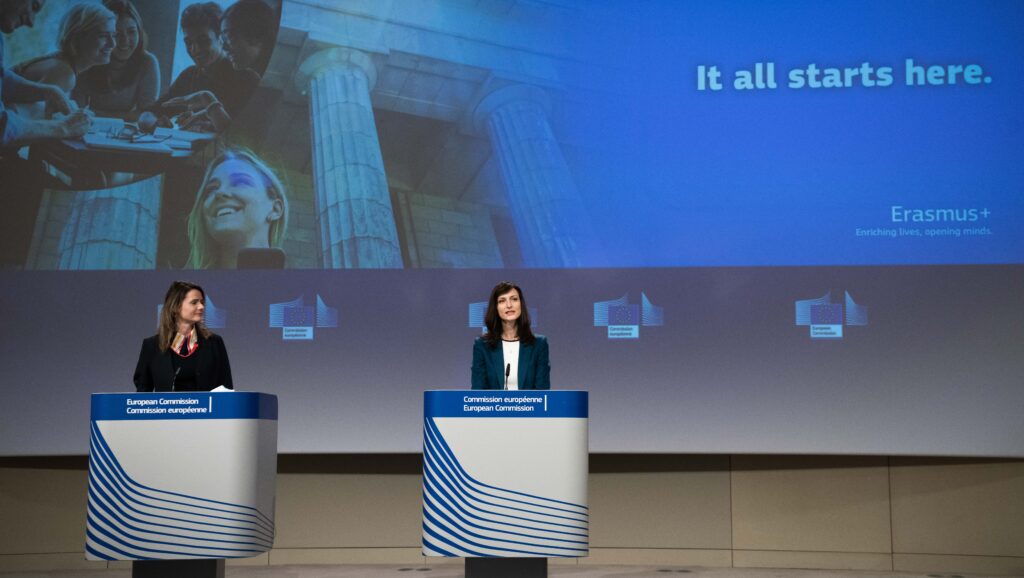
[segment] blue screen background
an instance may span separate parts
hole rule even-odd
[[[580,97],[584,104],[569,114],[585,158],[578,174],[605,252],[592,260],[619,266],[936,264],[941,263],[1020,263],[1024,257],[1021,185],[1024,181],[1022,110],[1016,103],[1024,87],[1017,69],[1024,46],[1015,28],[1024,22],[1022,5],[1010,2],[840,2],[825,3],[683,2],[601,3],[622,13],[621,25],[611,30],[576,30],[571,47],[595,66],[579,83],[594,89]],[[859,67],[864,63],[892,68],[892,85],[863,87],[857,77],[850,88],[789,88],[787,73],[790,69]],[[905,59],[921,66],[979,64],[991,84],[905,86]],[[892,206],[910,209],[989,209],[990,217],[970,222],[892,222]],[[991,233],[979,236],[855,236],[855,229],[900,228],[987,227]],[[757,62],[774,62],[778,88],[736,91],[731,84],[736,70],[751,70]],[[720,91],[697,90],[697,67],[718,66],[724,86]]]

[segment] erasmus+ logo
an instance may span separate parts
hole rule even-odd
[[[655,306],[647,297],[645,293],[641,292],[641,304],[629,304],[628,299],[628,293],[616,300],[594,302],[594,327],[607,327],[607,339],[639,339],[640,325],[651,327],[664,325],[664,312],[662,307]]]
[[[305,305],[303,296],[289,302],[277,303],[269,305],[269,327],[273,328],[282,327],[282,340],[314,340],[314,327],[325,328],[336,328],[338,323],[338,312],[336,308],[328,307],[319,295],[316,295],[316,306]]]
[[[795,322],[797,326],[809,326],[809,334],[811,339],[843,339],[844,305],[840,303],[831,303],[831,291],[818,299],[799,300],[795,302]],[[868,326],[868,307],[856,304],[849,293],[845,291],[845,326]]]

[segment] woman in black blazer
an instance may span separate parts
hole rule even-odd
[[[158,331],[156,335],[144,339],[134,376],[134,382],[138,392],[163,391],[209,391],[219,386],[233,388],[229,360],[223,340],[204,326],[205,293],[200,286],[182,281],[175,281],[168,290],[160,316]]]

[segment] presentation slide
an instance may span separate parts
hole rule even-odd
[[[176,278],[201,284],[206,292],[206,326],[225,339],[236,389],[274,393],[280,400],[280,452],[421,452],[423,390],[469,388],[473,341],[483,333],[487,297],[495,284],[508,279],[520,286],[535,330],[550,341],[553,388],[589,390],[591,451],[637,453],[789,453],[1024,457],[1024,306],[1024,152],[1023,3],[1002,1],[937,0],[779,1],[570,0],[517,2],[249,0],[202,2],[154,0],[48,1],[34,17],[12,21],[4,27],[0,169],[0,316],[9,328],[0,342],[0,455],[85,454],[89,393],[129,391],[142,340],[154,334],[165,291]],[[24,79],[51,87],[35,101],[14,88]]]

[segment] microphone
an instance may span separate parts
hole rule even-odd
[[[507,391],[508,380],[510,373],[511,366],[510,363],[506,363],[505,377],[505,381],[503,389]]]
[[[181,370],[181,369],[180,365],[175,371],[175,372],[172,378],[171,391],[172,392],[176,391],[175,390],[175,385],[176,379]]]

